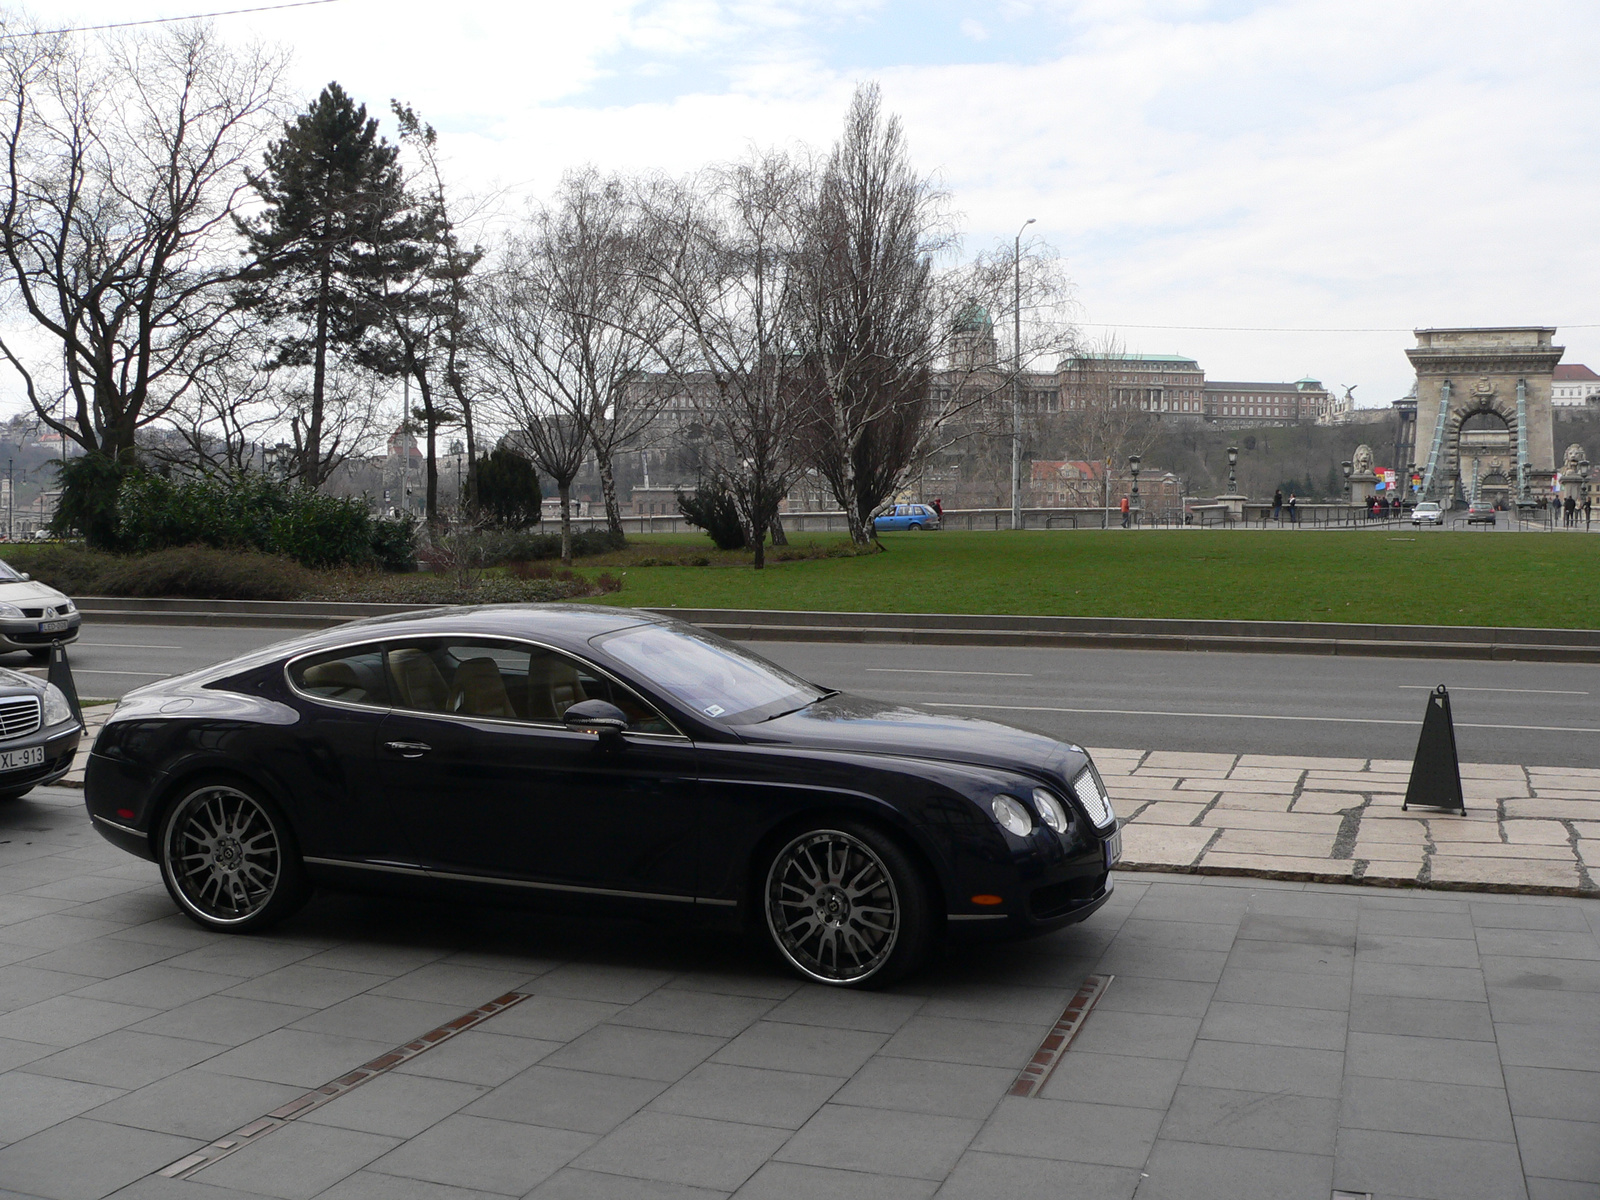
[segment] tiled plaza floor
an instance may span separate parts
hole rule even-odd
[[[1027,943],[953,952],[927,973],[885,993],[848,994],[799,984],[751,949],[666,926],[560,921],[495,910],[325,896],[269,937],[212,936],[176,916],[151,867],[110,848],[87,827],[76,792],[49,789],[0,810],[0,1196],[238,1200],[249,1197],[407,1200],[513,1196],[574,1198],[857,1197],[1328,1200],[1333,1188],[1400,1200],[1572,1200],[1600,1195],[1600,901],[1322,885],[1260,879],[1121,874],[1113,900],[1084,925]],[[529,998],[184,1180],[151,1173],[385,1051],[509,990]],[[1039,1097],[1005,1095],[1082,980],[1093,971],[1116,976]]]

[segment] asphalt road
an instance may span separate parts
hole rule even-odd
[[[1459,751],[1464,761],[1600,767],[1600,666],[1282,655],[764,642],[753,647],[822,685],[960,714],[998,719],[1092,746],[1409,759],[1413,755],[1427,691],[1440,682],[1450,687]],[[283,632],[243,628],[94,625],[88,626],[69,654],[83,696],[116,697],[141,684],[197,668],[284,638]],[[15,655],[0,661],[22,667],[27,656]]]

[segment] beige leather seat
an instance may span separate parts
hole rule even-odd
[[[360,702],[367,699],[367,692],[351,665],[343,661],[333,661],[313,665],[305,670],[301,682],[304,689],[322,698]]]
[[[560,723],[566,711],[572,704],[588,698],[583,688],[576,670],[570,662],[553,654],[536,652],[531,658],[528,688],[529,720]]]
[[[416,710],[440,712],[447,711],[449,688],[441,672],[425,652],[414,649],[401,649],[390,652],[388,657],[390,672],[399,705]]]
[[[506,718],[517,717],[498,665],[494,659],[484,656],[463,661],[457,668],[452,678],[447,711],[464,714]]]

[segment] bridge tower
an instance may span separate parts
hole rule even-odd
[[[1549,493],[1556,467],[1551,402],[1553,371],[1565,348],[1553,345],[1554,327],[1520,327],[1417,329],[1417,345],[1406,352],[1417,373],[1414,470],[1423,476],[1423,497],[1446,504],[1483,497],[1512,503]]]

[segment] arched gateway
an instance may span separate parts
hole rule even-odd
[[[1548,493],[1555,470],[1551,394],[1553,372],[1565,349],[1551,344],[1556,329],[1547,326],[1416,330],[1417,346],[1406,353],[1417,372],[1417,423],[1414,471],[1422,476],[1422,496],[1448,504],[1459,499],[1479,498],[1510,503]]]

